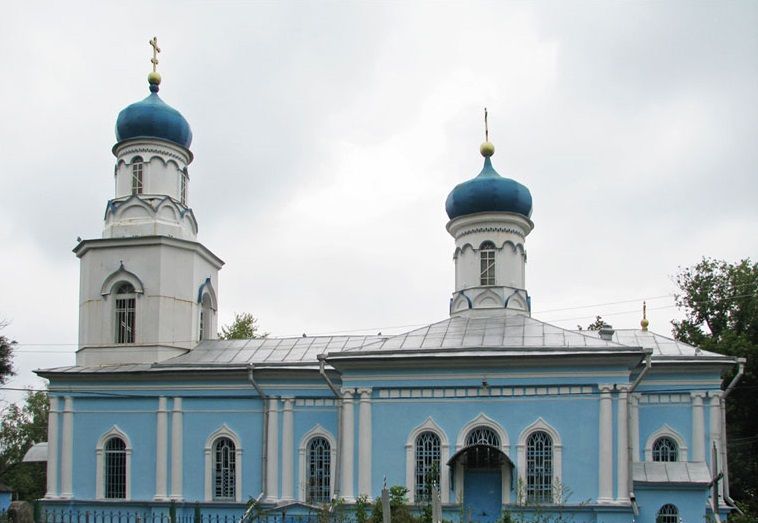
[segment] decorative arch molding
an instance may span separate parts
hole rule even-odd
[[[523,291],[516,290],[506,298],[504,302],[504,308],[508,309],[525,310],[529,310],[528,300],[522,294]]]
[[[235,502],[242,502],[242,457],[243,451],[240,438],[227,424],[223,424],[222,426],[208,436],[204,447],[205,475],[204,491],[205,501],[213,501],[213,446],[216,440],[223,437],[228,438],[235,444]]]
[[[523,243],[516,243],[511,240],[506,240],[501,244],[499,245],[491,240],[486,240],[482,243],[490,242],[494,244],[497,250],[502,250],[509,245],[513,253],[518,253],[525,257],[526,253]],[[467,250],[469,250],[475,253],[481,251],[481,244],[478,248],[469,242],[467,242],[455,249],[453,258],[456,258]]]
[[[197,234],[198,230],[198,226],[192,209],[184,206],[169,196],[144,194],[136,194],[128,196],[124,199],[114,199],[109,201],[106,207],[104,219],[107,223],[109,219],[114,219],[132,209],[137,208],[141,209],[146,213],[145,217],[156,218],[164,206],[170,206],[177,217],[177,222],[187,219],[191,227],[193,234]]]
[[[415,491],[415,445],[417,437],[422,433],[427,431],[435,433],[440,439],[440,487],[441,503],[449,503],[449,493],[450,477],[449,468],[445,466],[449,458],[449,442],[445,431],[436,423],[434,419],[430,416],[422,423],[411,430],[406,441],[406,488],[408,488],[408,496],[411,503],[414,503]]]
[[[450,308],[451,312],[458,312],[464,310],[471,309],[473,306],[471,299],[463,292],[461,291],[455,298],[451,299],[451,304]]]
[[[101,293],[103,299],[107,299],[107,296],[111,294],[117,283],[126,282],[132,285],[135,289],[135,293],[139,295],[144,294],[144,286],[140,278],[135,274],[125,269],[123,262],[121,262],[119,268],[108,276],[104,281],[101,287]]]
[[[519,436],[517,447],[518,478],[521,484],[526,485],[526,444],[529,436],[535,432],[542,431],[546,432],[552,438],[553,458],[553,494],[555,503],[560,503],[563,495],[562,490],[562,441],[560,437],[560,433],[552,426],[541,417],[530,425],[523,429]],[[526,502],[520,499],[520,503]]]
[[[124,164],[126,158],[130,159],[134,156],[141,156],[144,161],[149,161],[155,157],[163,158],[164,157],[172,158],[185,164],[189,163],[192,159],[191,152],[187,150],[188,158],[171,150],[169,147],[174,147],[179,148],[179,146],[171,144],[164,148],[155,147],[153,142],[152,146],[142,145],[132,145],[125,147],[118,152],[119,162],[124,161]],[[114,152],[118,146],[118,143],[114,148]]]
[[[307,453],[308,445],[312,439],[319,437],[325,438],[329,442],[330,448],[330,497],[334,496],[336,474],[337,458],[337,445],[335,436],[319,424],[317,424],[301,438],[298,450],[299,454],[298,500],[304,503],[306,499],[308,479],[307,476]]]
[[[491,289],[487,289],[482,292],[476,296],[473,307],[476,308],[482,307],[483,308],[502,308],[506,305],[503,301],[503,298]]]
[[[679,461],[688,461],[688,448],[686,444],[686,441],[682,435],[670,426],[668,424],[664,424],[649,436],[645,445],[645,461],[653,461],[653,446],[656,440],[662,437],[668,437],[675,441],[678,447],[678,457]]]
[[[211,301],[211,306],[214,312],[218,310],[217,296],[210,277],[207,277],[203,283],[200,286],[198,290],[197,303],[202,304],[203,297],[206,293],[210,297]]]
[[[492,429],[498,436],[500,440],[500,448],[506,455],[510,455],[510,439],[508,433],[498,422],[482,413],[471,420],[459,430],[456,441],[456,452],[464,448],[466,439],[469,433],[476,428],[481,427],[486,427]],[[501,500],[505,503],[510,503],[511,470],[509,465],[504,464],[501,469]],[[464,484],[463,480],[457,480],[455,486],[456,498],[461,499],[465,499]],[[463,478],[464,472],[464,467],[459,463],[455,463],[455,477],[459,478]]]
[[[96,500],[105,500],[105,446],[107,441],[115,437],[120,438],[125,444],[126,459],[125,482],[125,501],[131,500],[131,474],[132,452],[132,445],[130,439],[127,434],[120,429],[117,425],[113,425],[109,430],[102,434],[97,443],[96,450]]]

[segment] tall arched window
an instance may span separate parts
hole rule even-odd
[[[528,502],[541,503],[553,503],[553,442],[551,436],[545,431],[535,431],[528,437],[526,447],[526,494]]]
[[[132,194],[142,194],[144,185],[143,184],[143,165],[144,167],[143,159],[137,155],[132,161]]]
[[[495,246],[493,242],[489,241],[485,241],[480,246],[480,285],[484,286],[487,285],[495,285]]]
[[[115,318],[115,342],[119,344],[131,343],[135,343],[136,323],[136,295],[134,287],[128,283],[120,283],[117,287],[114,298]]]
[[[654,443],[652,449],[652,455],[653,461],[664,462],[673,462],[678,461],[678,445],[672,438],[664,436],[657,439]]]
[[[309,443],[307,449],[307,474],[306,501],[309,503],[326,503],[330,501],[331,485],[331,447],[329,442],[326,438],[318,436],[312,439]]]
[[[188,175],[186,170],[180,173],[180,200],[183,205],[186,205],[187,201],[187,195]]]
[[[665,504],[658,511],[656,519],[656,523],[679,523],[679,519],[678,510],[676,506],[671,504]]]
[[[104,448],[104,497],[111,499],[126,499],[127,469],[127,453],[126,444],[123,439],[116,437],[112,437],[106,441]]]
[[[199,340],[210,339],[214,336],[211,335],[212,317],[212,303],[210,295],[206,293],[202,296],[199,325]]]
[[[431,500],[432,485],[439,484],[440,475],[441,445],[441,441],[439,436],[433,432],[427,431],[418,435],[415,442],[415,459],[416,463],[415,472],[415,494],[414,499],[416,502]]]
[[[234,443],[230,438],[224,437],[220,437],[213,443],[213,500],[236,500],[236,448]]]

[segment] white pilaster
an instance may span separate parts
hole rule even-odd
[[[283,402],[282,441],[282,500],[293,500],[293,454],[294,450],[293,431],[293,404],[294,402],[292,398],[286,398]]]
[[[705,445],[704,422],[703,392],[694,392],[691,394],[692,400],[692,447],[693,449],[692,460],[696,462],[705,462]]]
[[[632,461],[640,461],[639,434],[639,396],[633,393],[630,397],[631,421],[630,432],[632,455]]]
[[[183,498],[183,421],[182,398],[176,397],[173,399],[172,422],[172,432],[171,439],[172,443],[171,462],[171,499],[180,500]]]
[[[719,470],[715,471],[717,473],[722,470],[721,455],[721,392],[712,392],[710,399],[710,411],[709,416],[710,420],[709,449],[709,453],[712,452],[713,447],[715,446],[719,462],[718,464]]]
[[[160,501],[167,499],[167,471],[168,449],[168,420],[167,397],[159,397],[156,415],[156,459],[155,480],[156,484],[155,491],[155,500]]]
[[[359,495],[366,495],[370,497],[372,494],[372,486],[371,482],[372,470],[372,434],[371,389],[359,389],[360,398],[359,403],[359,451],[358,462],[359,472],[358,485]]]
[[[613,501],[613,481],[612,474],[613,464],[612,441],[613,437],[612,422],[612,404],[611,387],[605,385],[601,387],[601,392],[599,410],[599,426],[598,430],[599,442],[598,499],[598,503],[607,503]]]
[[[58,497],[58,462],[59,458],[58,447],[58,435],[59,402],[58,398],[54,396],[49,396],[50,407],[48,421],[48,447],[47,470],[47,492],[45,497],[49,499],[53,499]]]
[[[624,503],[629,503],[629,488],[628,484],[629,476],[629,456],[628,411],[627,407],[628,403],[628,394],[626,389],[622,388],[619,392],[618,396],[617,413],[617,501]]]
[[[270,502],[277,500],[279,495],[278,484],[278,443],[279,437],[278,430],[279,426],[278,415],[278,399],[273,397],[268,399],[268,428],[267,432],[266,465],[266,481],[265,492],[266,500]]]
[[[342,413],[341,441],[342,447],[341,458],[341,496],[346,501],[351,503],[354,499],[353,479],[354,459],[354,415],[353,392],[349,390],[343,390]]]
[[[62,435],[61,476],[61,487],[60,498],[69,499],[73,497],[72,486],[73,470],[72,472],[73,456],[73,411],[74,413],[73,398],[67,395],[64,400]]]

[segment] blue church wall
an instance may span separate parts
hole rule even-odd
[[[636,519],[640,522],[654,522],[658,512],[663,505],[672,504],[677,507],[679,513],[680,521],[684,523],[697,523],[705,521],[704,514],[708,499],[708,489],[691,489],[671,487],[664,489],[649,488],[642,486],[636,486],[635,491],[640,514]]]

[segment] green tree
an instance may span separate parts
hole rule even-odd
[[[726,412],[727,418],[730,489],[733,498],[742,502],[743,506],[758,519],[758,404],[755,400],[755,393],[758,388],[758,265],[747,259],[734,263],[704,257],[698,264],[679,270],[674,279],[679,291],[675,295],[675,303],[686,312],[684,320],[672,322],[675,338],[709,351],[732,356],[748,358],[744,376],[727,399]],[[727,385],[736,372],[731,369],[724,377]]]
[[[269,333],[261,333],[258,324],[258,320],[250,313],[235,313],[234,321],[230,324],[222,327],[221,332],[217,335],[222,339],[239,339],[262,338],[268,336]]]
[[[46,488],[45,469],[45,463],[37,462],[30,463],[22,461],[27,450],[35,443],[47,441],[47,427],[49,407],[47,391],[30,391],[27,394],[25,402],[22,407],[13,403],[5,409],[0,420],[0,476],[6,484],[14,490],[20,499],[29,500],[37,499],[44,496]]]
[[[12,362],[13,352],[13,348],[16,343],[16,341],[10,339],[5,336],[0,336],[0,386],[6,383],[8,378],[16,374],[15,373]],[[6,322],[0,321],[0,329],[3,329],[7,324]]]
[[[605,322],[602,317],[598,315],[593,323],[589,324],[586,328],[586,330],[591,331],[598,331],[604,327],[610,327],[610,325]],[[578,330],[583,330],[583,328],[577,324]]]

